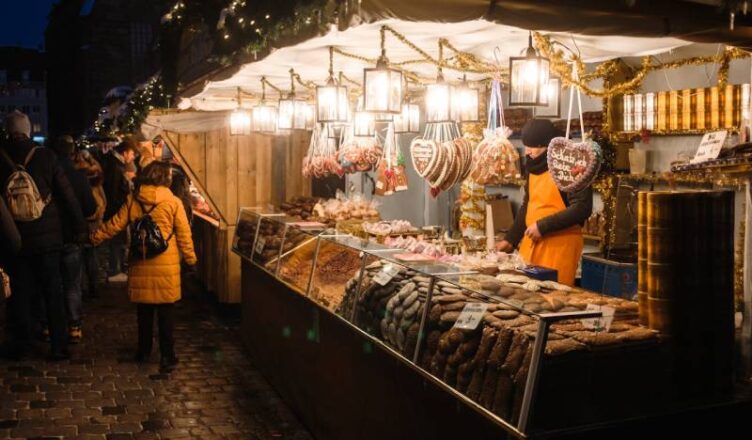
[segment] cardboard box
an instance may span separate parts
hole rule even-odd
[[[495,233],[508,231],[512,226],[514,222],[514,216],[513,216],[511,203],[508,198],[504,198],[487,202],[487,216],[489,213],[492,217],[493,227]]]

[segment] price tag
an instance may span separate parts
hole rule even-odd
[[[704,135],[694,158],[689,163],[700,163],[717,158],[723,146],[728,133],[725,129],[721,131],[711,132]]]
[[[603,316],[599,318],[582,319],[581,322],[584,328],[591,330],[608,332],[613,321],[615,310],[613,307],[588,304],[585,311],[602,311]]]
[[[399,268],[391,264],[386,264],[381,271],[374,276],[374,280],[378,285],[384,286],[390,282],[399,272]]]
[[[467,330],[473,330],[477,328],[487,310],[488,304],[484,303],[467,303],[464,307],[453,327],[455,328]]]
[[[259,237],[256,244],[255,251],[257,254],[261,254],[263,252],[266,242],[265,238],[263,237]]]

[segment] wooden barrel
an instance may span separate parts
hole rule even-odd
[[[647,224],[647,192],[642,191],[638,193],[638,220],[637,224],[638,234],[638,259],[637,263],[638,275],[638,306],[640,324],[645,326],[649,325],[648,321],[648,298],[647,275],[648,247]]]
[[[665,335],[671,335],[675,332],[673,316],[673,312],[674,300],[668,299],[663,299],[648,297],[648,315],[649,327]]]
[[[639,321],[640,325],[649,326],[649,297],[647,292],[639,291],[637,296],[638,300]]]

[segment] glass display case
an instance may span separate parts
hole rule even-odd
[[[435,378],[462,399],[521,436],[535,430],[564,429],[574,424],[602,422],[613,417],[630,416],[650,405],[661,406],[672,398],[667,395],[640,403],[645,394],[670,378],[670,369],[655,369],[649,378],[639,374],[615,374],[624,365],[643,370],[666,361],[666,353],[657,333],[640,326],[637,302],[590,292],[552,282],[533,279],[518,271],[501,269],[493,276],[456,265],[434,261],[407,262],[397,258],[405,251],[389,248],[374,241],[320,228],[307,228],[284,214],[255,210],[241,210],[234,250],[315,303],[366,333],[379,344]],[[619,399],[593,384],[594,377],[621,377],[612,387],[620,391]]]

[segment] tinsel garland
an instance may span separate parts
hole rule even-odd
[[[718,78],[718,87],[724,87],[728,79],[730,60],[748,58],[750,53],[734,47],[727,47],[721,54],[710,56],[694,57],[668,62],[653,62],[652,58],[648,56],[643,58],[641,67],[634,74],[633,78],[623,82],[609,85],[600,90],[595,89],[589,86],[589,82],[598,79],[606,79],[612,76],[618,70],[618,62],[614,59],[596,66],[595,72],[587,73],[585,63],[579,58],[575,56],[567,57],[563,50],[554,48],[554,44],[550,37],[534,32],[535,44],[542,56],[549,58],[551,70],[559,77],[566,86],[577,86],[586,94],[595,97],[605,97],[634,93],[639,89],[648,73],[652,71],[663,69],[673,69],[686,66],[699,66],[712,63],[719,63]],[[572,79],[572,62],[579,75],[579,80]]]

